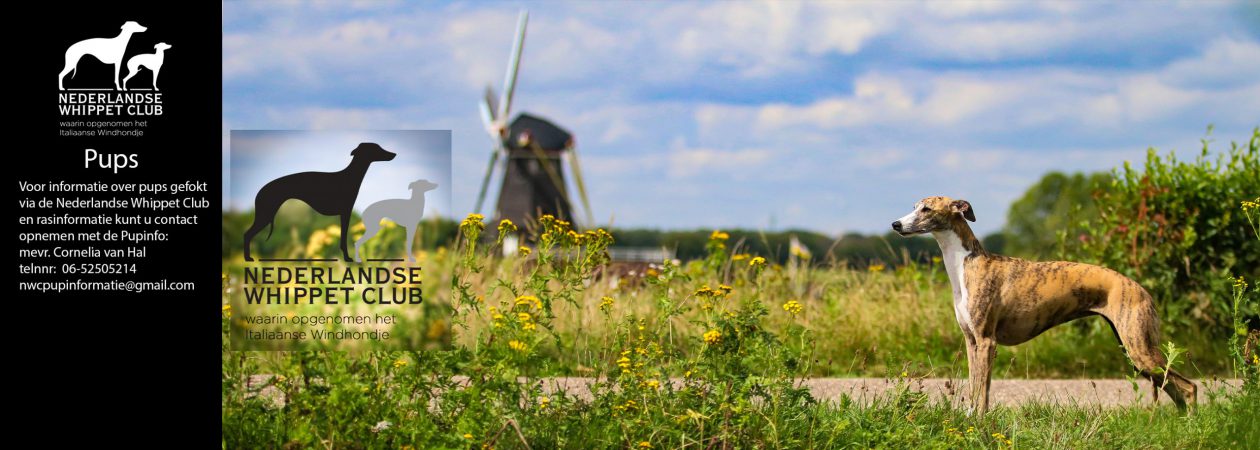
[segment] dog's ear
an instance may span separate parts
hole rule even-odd
[[[956,200],[951,203],[951,208],[954,212],[962,214],[965,219],[972,222],[976,221],[973,209],[968,201],[962,200]]]
[[[352,150],[351,155],[353,156],[357,156],[360,152],[360,151],[364,149],[365,144],[361,142],[356,148]]]

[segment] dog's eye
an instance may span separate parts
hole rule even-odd
[[[925,206],[923,207],[922,207],[920,211],[923,212],[929,212],[930,210],[930,208]]]

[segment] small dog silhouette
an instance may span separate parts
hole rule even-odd
[[[274,230],[275,216],[282,204],[289,199],[302,200],[319,213],[328,216],[339,216],[341,229],[340,246],[345,261],[352,261],[347,246],[351,213],[364,177],[372,162],[393,160],[396,154],[385,150],[376,143],[361,143],[351,152],[352,160],[346,168],[337,172],[304,172],[284,176],[269,182],[260,189],[255,200],[255,215],[253,223],[244,235],[244,260],[253,261],[250,255],[250,242],[264,227],[271,226],[267,239]]]
[[[130,38],[133,33],[143,32],[148,29],[133,21],[127,21],[122,25],[120,34],[113,38],[95,38],[83,40],[72,45],[66,50],[64,67],[59,75],[59,90],[64,90],[63,81],[66,74],[73,72],[77,75],[77,64],[84,55],[92,55],[105,64],[113,65],[114,71],[114,82],[116,90],[122,90],[119,81],[119,74],[123,57]]]
[[[424,193],[438,187],[438,185],[427,180],[418,180],[408,185],[413,195],[407,199],[391,199],[379,201],[370,205],[364,210],[362,217],[365,228],[365,234],[355,242],[356,260],[362,262],[361,246],[378,233],[381,220],[388,219],[403,227],[406,232],[406,242],[405,246],[408,262],[415,262],[414,255],[412,249],[414,234],[417,229],[422,217],[425,204]]]
[[[152,71],[152,83],[154,91],[158,90],[157,84],[158,78],[164,59],[164,51],[173,47],[165,43],[159,43],[154,46],[157,52],[150,54],[142,54],[134,56],[128,60],[127,65],[129,73],[123,80],[123,90],[127,90],[127,82],[138,73],[140,68],[145,67]]]

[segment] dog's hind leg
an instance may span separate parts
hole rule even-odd
[[[355,260],[362,263],[363,257],[361,249],[362,245],[376,235],[380,229],[380,220],[375,218],[370,218],[365,215],[363,219],[365,230],[364,234],[355,242]]]
[[[123,90],[126,90],[128,81],[138,73],[138,68],[129,68],[129,74],[124,78],[122,82]]]
[[[254,261],[251,256],[250,245],[251,241],[257,234],[270,225],[274,231],[274,221],[280,205],[272,205],[266,202],[262,202],[256,201],[254,221],[244,234],[244,259],[247,261]],[[270,231],[268,237],[270,237]]]
[[[59,90],[64,90],[63,80],[65,76],[73,71],[77,73],[77,63],[80,55],[72,55],[69,51],[65,56],[65,63],[63,68],[59,75],[58,83],[59,85]]]
[[[1131,362],[1140,373],[1166,392],[1180,410],[1186,411],[1188,403],[1192,405],[1197,401],[1197,388],[1191,381],[1174,370],[1167,367],[1168,360],[1159,348],[1159,322],[1153,303],[1146,292],[1136,293],[1140,297],[1124,298],[1124,289],[1118,289],[1109,296],[1108,307],[1102,313],[1113,327],[1121,342]]]

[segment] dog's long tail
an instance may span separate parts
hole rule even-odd
[[[72,80],[77,74],[77,64],[76,64],[72,71]]]
[[[264,241],[269,241],[270,238],[274,230],[274,219],[269,225],[269,229],[268,234]]]

